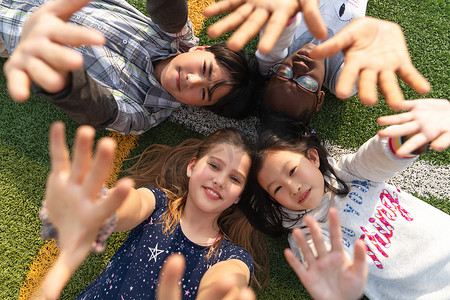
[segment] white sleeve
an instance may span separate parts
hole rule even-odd
[[[385,181],[394,176],[397,172],[402,170],[409,166],[418,156],[410,158],[397,158],[394,153],[389,144],[389,138],[381,138],[377,135],[376,135],[363,144],[356,153],[345,155],[338,161],[338,167],[343,170],[358,177],[368,179],[372,181],[379,182]]]
[[[271,67],[275,64],[283,61],[288,55],[288,48],[291,44],[295,33],[298,26],[301,22],[302,14],[298,12],[295,19],[290,25],[285,28],[277,42],[271,52],[265,55],[262,54],[257,50],[255,55],[258,61],[260,74],[266,76]],[[264,32],[264,28],[260,33],[260,36],[262,36]]]

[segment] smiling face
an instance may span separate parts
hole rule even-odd
[[[266,155],[261,168],[257,175],[257,180],[260,185],[272,198],[283,206],[290,209],[297,210],[315,209],[321,202],[324,192],[324,179],[322,174],[319,169],[320,163],[318,154],[315,149],[309,149],[306,156],[300,153],[284,150],[269,151]]]
[[[323,83],[325,71],[323,60],[314,60],[309,58],[308,51],[316,46],[313,44],[307,44],[300,49],[295,53],[285,59],[282,63],[289,66],[293,69],[294,74],[293,78],[295,79],[303,75],[307,75],[315,79],[319,84],[318,93],[308,91],[300,87],[292,80],[273,75],[269,81],[266,89],[264,103],[265,107],[271,110],[282,113],[293,119],[303,121],[307,123],[304,119],[306,115],[310,115],[319,110],[322,105],[324,97],[324,93],[320,90]]]
[[[193,159],[188,166],[189,185],[189,191],[186,205],[189,205],[204,213],[218,215],[233,204],[240,197],[245,185],[251,164],[251,160],[248,154],[240,148],[224,143],[222,143],[215,146],[205,155],[199,160]]]
[[[213,53],[205,50],[205,47],[193,47],[188,52],[179,54],[159,63],[155,69],[156,75],[162,86],[176,99],[180,102],[192,106],[208,106],[216,104],[222,97],[229,93],[231,88],[228,86],[223,86],[219,87],[212,92],[212,89],[215,83],[229,79],[230,75],[219,66]]]

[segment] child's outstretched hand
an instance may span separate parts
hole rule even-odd
[[[288,262],[312,297],[315,299],[358,299],[362,296],[365,284],[368,274],[368,269],[365,260],[365,248],[362,241],[356,242],[353,263],[349,261],[343,249],[341,231],[338,214],[335,208],[331,208],[329,212],[330,222],[330,228],[331,250],[327,251],[319,226],[312,216],[308,215],[305,216],[305,221],[310,231],[313,242],[317,253],[317,257],[315,257],[303,233],[300,229],[294,229],[293,234],[303,255],[305,263],[297,259],[293,252],[289,249],[285,249],[285,256]]]
[[[180,281],[181,283],[185,268],[185,260],[183,256],[179,254],[172,254],[165,262],[159,275],[156,300],[162,300],[169,299],[173,300],[182,299]],[[219,300],[223,299],[232,300],[255,300],[256,298],[254,292],[249,288],[239,289],[233,278],[224,277],[222,281],[214,284],[209,288],[207,292],[200,295],[195,299],[200,300]]]
[[[119,206],[126,197],[133,186],[133,181],[129,179],[120,180],[105,198],[98,200],[100,190],[107,179],[112,165],[114,152],[116,146],[113,140],[106,138],[99,140],[95,155],[92,159],[92,149],[95,131],[92,127],[84,126],[79,127],[76,134],[72,161],[70,161],[69,153],[65,140],[64,125],[60,122],[55,122],[50,129],[50,143],[51,171],[48,177],[45,197],[49,218],[57,230],[58,234],[58,243],[61,250],[59,257],[45,278],[42,288],[42,292],[46,299],[56,299],[70,277],[87,256],[102,224]]]
[[[336,87],[336,96],[344,99],[350,96],[352,87],[359,77],[358,88],[358,94],[362,103],[366,105],[373,105],[378,101],[377,88],[377,82],[389,106],[393,109],[399,110],[404,99],[403,94],[398,84],[396,73],[409,85],[421,94],[429,93],[431,87],[427,80],[423,77],[413,65],[410,57],[402,30],[398,24],[369,17],[356,19],[344,28],[333,37],[310,51],[311,58],[318,59],[330,57],[343,50],[345,56],[345,63]]]
[[[241,50],[252,38],[256,36],[263,27],[267,23],[265,31],[259,42],[258,49],[262,54],[266,54],[270,52],[286,26],[290,18],[300,11],[302,11],[307,25],[315,37],[322,39],[326,38],[327,30],[320,15],[318,4],[319,0],[221,0],[207,7],[204,11],[205,17],[211,17],[222,13],[233,12],[208,28],[208,35],[215,39],[225,33],[237,28],[236,32],[230,37],[227,44],[230,49],[234,51]]]
[[[80,68],[83,64],[82,55],[64,46],[97,45],[104,44],[105,40],[104,36],[98,32],[91,29],[67,23],[71,15],[87,4],[91,0],[54,0],[43,5],[35,11],[25,23],[19,43],[4,66],[4,73],[7,79],[8,92],[13,99],[20,102],[25,101],[29,98],[32,81],[49,93],[58,93],[66,87],[70,78],[69,72]]]
[[[400,125],[386,128],[379,131],[378,134],[383,137],[409,136],[406,142],[396,151],[396,156],[403,157],[429,142],[431,142],[430,146],[433,150],[442,151],[450,146],[450,101],[443,99],[421,99],[419,100],[410,100],[402,102],[400,109],[408,111],[404,113],[393,115],[380,117],[377,121],[379,125]]]

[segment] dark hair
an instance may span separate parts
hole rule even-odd
[[[259,74],[257,60],[253,57],[249,57],[242,51],[235,52],[228,49],[225,44],[216,44],[204,49],[214,54],[215,58],[220,66],[230,74],[231,78],[227,80],[219,81],[212,87],[211,92],[221,86],[230,86],[231,90],[228,94],[222,97],[216,104],[204,107],[217,114],[226,117],[237,119],[242,119],[249,115],[256,107],[261,95],[262,88],[264,84],[264,78]]]
[[[319,170],[323,174],[324,178],[325,189],[337,195],[345,195],[349,192],[349,188],[344,181],[337,177],[335,172],[327,160],[328,154],[317,134],[307,134],[303,136],[305,128],[301,123],[293,123],[290,127],[282,125],[276,129],[267,129],[266,127],[260,135],[255,149],[252,156],[252,164],[247,185],[242,197],[245,201],[242,206],[251,223],[259,230],[271,236],[276,236],[289,231],[289,230],[283,227],[283,220],[297,221],[303,217],[303,213],[294,220],[284,212],[281,204],[273,200],[271,196],[258,184],[257,176],[268,153],[274,151],[285,150],[305,154],[305,156],[308,149],[315,149],[318,153],[320,163]],[[338,187],[334,187],[330,181],[336,180]]]
[[[190,179],[186,175],[187,167],[192,158],[201,159],[215,146],[223,143],[234,146],[251,155],[250,144],[245,136],[238,130],[234,128],[224,128],[213,133],[203,140],[190,138],[184,141],[175,147],[157,144],[149,146],[139,157],[138,162],[132,167],[128,171],[138,187],[143,186],[152,186],[164,191],[169,198],[168,209],[161,217],[164,233],[171,233],[179,223],[186,201]],[[217,253],[224,236],[237,246],[242,247],[248,250],[255,262],[255,278],[251,281],[260,287],[266,284],[268,276],[268,268],[267,251],[263,235],[253,228],[238,205],[232,205],[221,213],[217,221],[221,235],[211,247],[207,255],[207,260]]]

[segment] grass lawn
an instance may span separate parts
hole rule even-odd
[[[25,103],[14,103],[7,94],[5,79],[1,73],[0,79],[0,252],[2,256],[0,260],[0,299],[17,299],[21,285],[35,256],[44,243],[39,237],[40,223],[37,215],[44,193],[46,177],[49,170],[49,164],[47,135],[50,124],[55,120],[61,120],[66,123],[68,140],[71,144],[77,125],[42,98],[34,96]],[[408,45],[414,65],[430,82],[433,88],[428,97],[449,99],[449,27],[449,19],[450,3],[446,0],[421,1],[417,0],[399,0],[397,1],[369,1],[367,15],[381,18],[397,22],[404,29]],[[341,101],[327,93],[325,104],[311,125],[328,140],[347,149],[357,147],[376,133],[378,127],[375,123],[376,118],[382,115],[391,113],[381,97],[379,103],[373,107],[363,107],[355,96],[347,101]],[[271,275],[269,285],[266,290],[258,293],[258,299],[301,299],[309,297],[282,256],[282,249],[288,246],[285,238],[268,239],[270,249]],[[90,283],[102,270],[111,256],[127,235],[123,233],[114,235],[109,241],[105,255],[91,255],[70,282],[63,293],[62,299],[71,299]],[[189,137],[200,137],[200,134],[182,125],[169,121],[165,122],[139,137],[137,146],[130,155],[139,154],[144,148],[153,143],[175,144]],[[450,162],[450,150],[439,153],[431,152],[421,158],[438,165],[448,166]],[[449,214],[450,204],[448,199],[422,198]],[[402,83],[402,88],[407,99],[424,98]],[[224,40],[210,40],[203,30],[200,34],[201,44],[210,44]],[[140,9],[145,10],[145,0],[128,1]],[[256,40],[244,49],[251,54],[255,52]],[[108,135],[106,129],[97,132],[97,138]],[[212,22],[208,19],[206,26]]]

